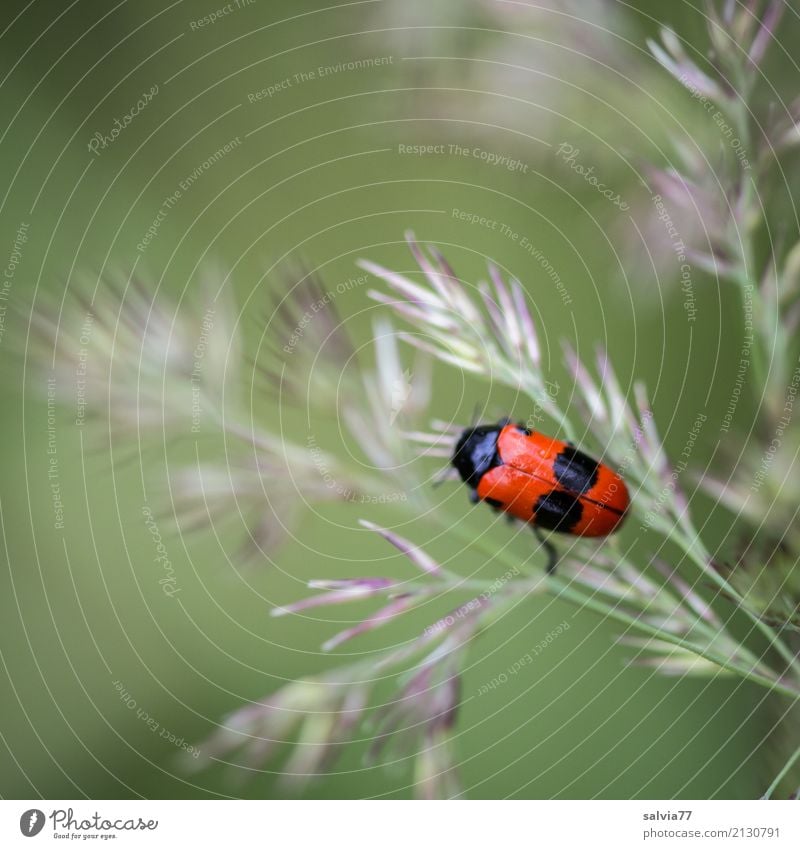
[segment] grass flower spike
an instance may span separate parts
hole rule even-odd
[[[568,434],[569,424],[552,401],[540,368],[541,356],[535,325],[521,284],[517,279],[506,283],[496,265],[489,265],[489,282],[482,281],[469,292],[437,248],[430,247],[428,256],[409,232],[407,239],[411,250],[426,280],[423,285],[368,260],[359,263],[362,268],[385,282],[394,294],[371,290],[371,297],[385,304],[418,331],[401,333],[401,338],[449,365],[502,383],[518,391],[525,392],[533,403],[561,422]]]

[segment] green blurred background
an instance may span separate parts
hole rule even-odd
[[[569,339],[587,355],[598,342],[606,344],[625,384],[634,376],[647,382],[667,444],[679,451],[698,410],[724,411],[738,342],[724,331],[734,306],[706,278],[694,278],[700,320],[691,336],[667,235],[652,226],[652,205],[639,177],[644,159],[664,162],[670,135],[713,140],[714,129],[698,121],[698,107],[646,56],[645,41],[664,22],[703,46],[699,3],[559,4],[377,0],[344,4],[251,0],[201,28],[192,23],[221,8],[205,3],[4,3],[2,46],[2,231],[8,255],[21,222],[30,230],[10,295],[23,316],[8,313],[0,346],[7,386],[3,424],[2,529],[4,541],[0,625],[3,664],[0,765],[0,793],[7,797],[126,797],[271,796],[277,793],[270,776],[235,786],[223,769],[189,776],[176,768],[177,747],[159,737],[120,700],[116,680],[161,727],[190,743],[206,736],[221,716],[297,677],[335,663],[318,648],[338,627],[331,622],[269,618],[269,608],[302,597],[304,580],[375,571],[386,544],[353,531],[359,517],[391,522],[391,509],[341,505],[302,515],[296,539],[283,546],[275,567],[231,568],[238,533],[166,539],[182,592],[182,609],[161,591],[151,541],[141,519],[142,468],[134,462],[111,469],[109,444],[118,457],[137,446],[75,428],[70,408],[56,414],[65,528],[55,530],[48,482],[47,419],[40,379],[25,361],[26,311],[44,292],[59,295],[78,273],[136,272],[154,288],[191,302],[204,262],[232,269],[231,281],[253,327],[292,258],[318,265],[331,286],[355,275],[355,259],[364,255],[402,271],[413,267],[402,237],[407,229],[439,245],[466,280],[484,276],[487,256],[523,280],[538,313],[553,374],[562,376],[559,339]],[[666,679],[626,667],[613,627],[561,603],[532,600],[491,628],[466,674],[465,694],[474,693],[566,618],[572,626],[537,662],[496,692],[467,700],[458,725],[464,784],[472,797],[755,797],[763,787],[762,742],[772,723],[762,693],[734,682]],[[332,775],[308,792],[320,797],[408,796],[410,771],[363,766],[363,746],[354,746]],[[432,416],[467,418],[487,388],[438,371]],[[566,285],[572,302],[566,307],[541,264],[501,232],[455,219],[455,208],[505,223],[541,249]],[[187,188],[144,251],[136,249],[167,196],[217,149],[236,138],[241,142]],[[554,154],[565,141],[632,207],[628,216],[595,191]],[[517,158],[525,167],[512,171],[471,156],[401,154],[399,145],[459,145]],[[366,339],[376,307],[359,286],[336,301],[355,339]],[[157,84],[159,92],[115,140],[95,156],[86,146]],[[785,96],[800,90],[798,75],[778,52],[766,72]],[[148,486],[164,485],[165,448],[156,437],[145,456]],[[351,651],[368,651],[432,621],[426,613],[394,632],[365,638]],[[490,404],[525,417],[524,405],[499,389]],[[718,435],[707,433],[694,458],[702,469]],[[721,517],[712,526],[712,543],[722,543],[730,531]],[[465,551],[463,572],[493,571]],[[383,64],[350,69],[336,65],[377,56]],[[800,29],[788,15],[782,35],[789,44]],[[289,78],[290,84],[259,100],[254,94]],[[635,228],[639,226],[659,268],[656,274]],[[278,412],[262,402],[258,413],[271,425]],[[335,70],[303,81],[295,76],[327,66]],[[383,571],[408,568],[397,558],[380,564]],[[221,448],[209,439],[201,448],[211,456]],[[527,542],[518,537],[514,550],[527,557]],[[358,613],[339,608],[331,620]],[[431,553],[451,551],[441,539]]]

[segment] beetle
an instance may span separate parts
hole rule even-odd
[[[622,478],[608,467],[580,451],[571,443],[552,438],[506,419],[492,425],[480,425],[464,429],[456,443],[450,463],[470,489],[470,499],[474,504],[482,500],[496,510],[529,524],[549,555],[548,574],[553,572],[557,559],[555,547],[541,535],[541,529],[586,537],[602,537],[614,532],[621,526],[630,502],[628,490]]]

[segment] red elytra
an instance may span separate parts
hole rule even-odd
[[[607,466],[593,459],[570,444],[514,424],[503,422],[496,425],[479,426],[465,431],[458,442],[452,461],[462,478],[473,489],[473,500],[484,500],[491,506],[538,528],[576,535],[596,537],[608,535],[619,528],[630,502],[628,490],[622,478]]]

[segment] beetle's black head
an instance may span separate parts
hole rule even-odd
[[[497,447],[498,436],[502,428],[498,425],[481,425],[464,431],[457,442],[451,462],[454,467],[459,473],[463,481],[476,489],[482,477],[491,469],[502,464]]]

